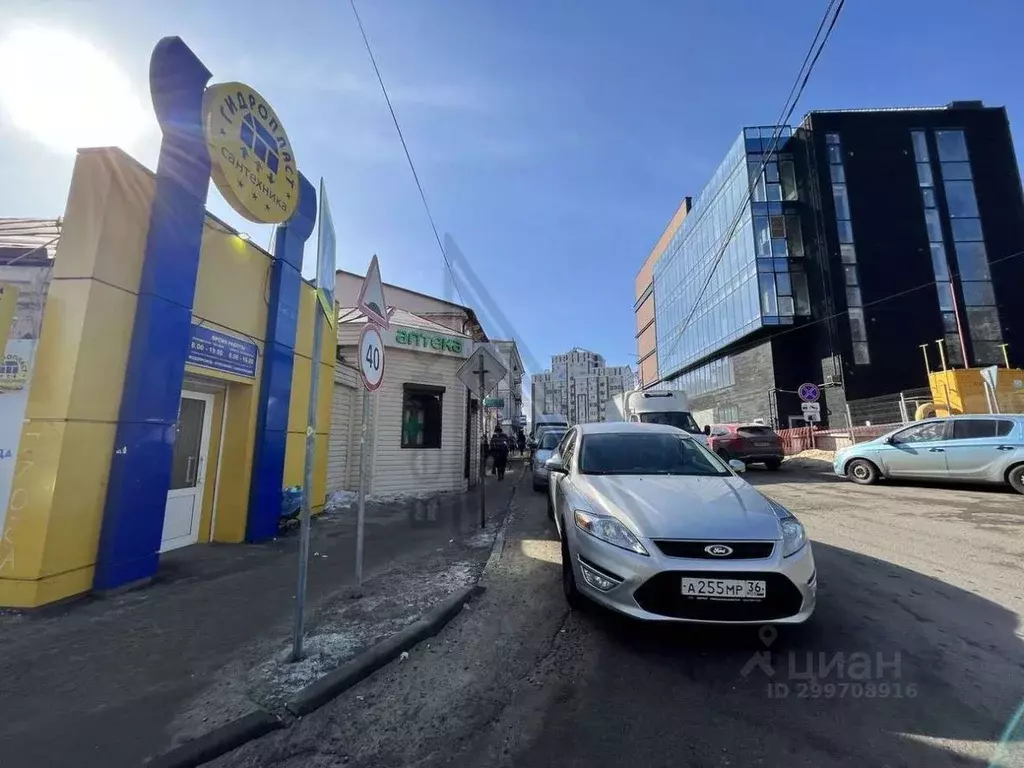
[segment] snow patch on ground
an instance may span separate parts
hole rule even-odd
[[[480,572],[480,564],[458,560],[427,576],[420,571],[394,571],[385,578],[379,577],[367,583],[365,596],[340,595],[323,605],[312,620],[304,642],[305,657],[298,662],[291,662],[291,644],[282,645],[271,657],[253,668],[249,676],[253,699],[277,707],[295,693],[387,637],[409,626],[451,593],[474,584]]]
[[[339,490],[331,493],[327,500],[326,507],[331,510],[342,509],[350,507],[356,503],[358,494],[356,492],[344,490]]]

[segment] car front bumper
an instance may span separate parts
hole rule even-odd
[[[781,542],[776,542],[771,556],[761,559],[699,559],[667,557],[651,541],[643,541],[650,555],[644,556],[610,545],[584,532],[571,522],[566,526],[577,586],[581,593],[607,608],[641,620],[673,622],[757,625],[764,624],[801,624],[810,618],[816,606],[817,577],[811,543],[807,543],[799,552],[784,558],[781,554]],[[683,597],[681,582],[683,577],[765,580],[767,596],[761,600],[700,600]],[[583,572],[586,568],[619,583],[607,590],[598,589],[589,582]]]
[[[833,472],[836,476],[844,478],[846,477],[845,466],[850,457],[841,453],[837,453],[834,457],[833,462]]]

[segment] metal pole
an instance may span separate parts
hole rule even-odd
[[[853,424],[851,412],[848,401],[845,405],[845,410],[847,418],[848,426],[849,429],[852,430],[854,426]],[[851,436],[852,438],[852,431]]]
[[[485,373],[484,360],[481,358],[479,363],[480,367],[478,373],[481,421],[481,451],[479,493],[480,524],[482,529],[486,527],[486,515],[485,492],[484,486],[486,470],[485,466],[486,460],[483,449],[484,442],[487,438],[484,423],[484,412],[485,412],[483,399],[484,387],[484,377]]]
[[[902,421],[905,424],[909,422],[909,417],[907,404],[904,393],[901,390],[900,395],[900,409]]]
[[[306,597],[311,530],[311,511],[315,454],[316,430],[320,362],[322,345],[323,325],[318,309],[314,307],[313,345],[307,416],[302,503],[300,515],[300,534],[298,576],[293,634],[292,662],[297,662],[303,658],[304,606]]]
[[[987,406],[989,415],[994,413],[990,391],[988,383],[983,380],[983,388],[985,396]]]
[[[926,373],[930,376],[931,372],[929,359],[927,350],[929,346],[926,344],[919,345],[919,346],[923,353],[926,370]]]
[[[357,514],[356,554],[356,582],[358,587],[362,587],[363,579],[363,562],[366,484],[366,475],[368,443],[367,437],[369,421],[371,417],[371,393],[364,389],[363,393],[362,416],[360,439],[359,475]]]

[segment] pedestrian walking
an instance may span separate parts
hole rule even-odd
[[[517,441],[518,452],[521,458],[525,454],[526,444],[526,440],[525,435],[521,429],[518,434]]]
[[[499,481],[503,480],[510,448],[510,443],[508,439],[504,434],[501,427],[497,426],[490,442],[490,451],[492,455],[494,468],[496,474]]]

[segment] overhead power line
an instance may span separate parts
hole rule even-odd
[[[733,218],[700,291],[682,325],[671,340],[669,350],[663,355],[666,360],[679,343],[693,318],[733,237],[751,201],[755,187],[769,161],[778,151],[782,127],[788,123],[809,80],[811,74],[837,22],[846,0],[830,0],[827,6],[789,93],[774,127],[771,148],[764,153],[757,174],[750,178],[746,195]]]
[[[441,240],[437,227],[404,135],[386,87],[383,80],[375,57],[360,17],[354,0],[349,1],[365,46],[398,135],[435,239],[443,260],[451,277],[453,286],[463,305],[467,304],[460,291],[456,277]]]

